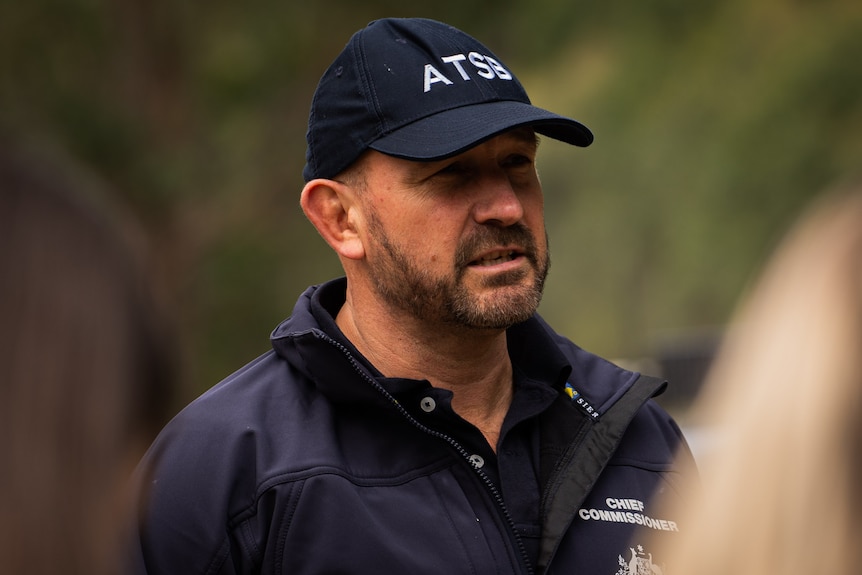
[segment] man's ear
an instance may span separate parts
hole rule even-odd
[[[340,256],[350,259],[362,259],[366,253],[356,226],[359,215],[358,204],[355,192],[350,186],[333,180],[323,179],[315,179],[308,182],[302,191],[300,204],[305,214],[323,238]]]

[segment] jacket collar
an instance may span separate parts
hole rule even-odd
[[[393,389],[393,380],[385,378],[353,345],[339,329],[334,318],[345,300],[347,280],[343,277],[307,289],[299,298],[291,316],[282,322],[272,333],[271,340],[275,352],[312,381],[333,402],[357,401],[387,404],[391,402],[380,389]],[[613,403],[631,384],[637,376],[579,348],[554,332],[537,313],[531,319],[510,328],[507,332],[510,356],[514,364],[530,379],[545,382],[561,391],[568,380],[597,407]],[[397,386],[405,389],[430,385],[426,382],[397,380]],[[364,379],[369,385],[356,385],[356,378]]]

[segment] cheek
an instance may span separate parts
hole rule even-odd
[[[452,257],[446,255],[454,252],[455,248],[438,236],[435,240],[434,234],[430,232],[423,237],[417,240],[417,246],[419,246],[419,260],[427,262],[430,265],[438,265],[442,262],[444,263]]]
[[[457,248],[464,231],[463,226],[458,226],[459,219],[456,214],[443,211],[429,213],[419,221],[413,237],[416,245],[422,247],[425,260],[433,263],[451,260]]]
[[[535,231],[536,235],[543,235],[545,226],[544,217],[544,205],[541,197],[523,202],[524,214],[524,218],[528,226]]]

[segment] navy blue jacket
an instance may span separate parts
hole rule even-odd
[[[344,300],[345,279],[307,289],[291,316],[272,333],[272,349],[193,401],[163,430],[141,463],[141,512],[134,549],[135,571],[152,575],[302,574],[321,573],[415,574],[554,573],[597,575],[636,572],[637,562],[661,562],[638,545],[646,531],[663,536],[679,529],[673,518],[657,517],[649,505],[654,494],[676,492],[682,477],[674,469],[674,452],[680,447],[687,452],[680,430],[650,398],[662,390],[664,382],[628,371],[586,352],[552,331],[539,316],[508,330],[508,341],[515,374],[515,395],[495,453],[477,430],[450,410],[451,393],[424,382],[385,378],[358,353],[337,329],[332,316]]]

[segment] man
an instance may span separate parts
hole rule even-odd
[[[683,443],[677,426],[650,399],[665,383],[618,368],[558,336],[536,313],[549,263],[541,186],[535,169],[537,133],[580,146],[590,145],[593,134],[582,124],[532,106],[513,73],[481,43],[448,25],[421,19],[386,19],[357,32],[320,81],[311,109],[301,205],[310,220],[339,257],[347,277],[307,289],[288,318],[272,334],[273,349],[197,399],[164,430],[141,465],[150,485],[140,524],[140,569],[150,574],[317,573],[615,573],[628,568],[638,527],[671,533],[678,528],[671,518],[651,517],[649,505],[653,493],[674,489],[673,453]]]

